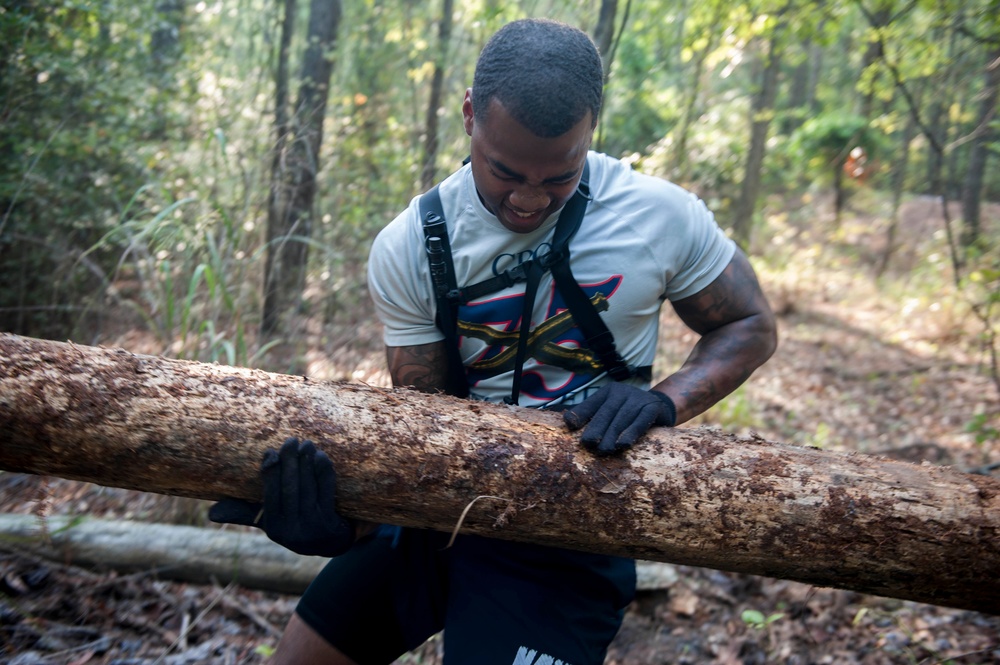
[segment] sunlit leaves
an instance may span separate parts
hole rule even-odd
[[[422,62],[419,66],[409,69],[407,72],[407,76],[415,83],[420,84],[430,80],[434,70],[434,62],[430,60]]]

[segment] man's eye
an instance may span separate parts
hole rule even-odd
[[[520,179],[513,176],[499,173],[495,171],[491,170],[491,174],[496,178],[502,181],[509,182],[515,182]]]

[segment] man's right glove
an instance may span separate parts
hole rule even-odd
[[[355,539],[355,525],[337,513],[335,503],[336,477],[330,458],[310,441],[293,438],[286,439],[279,452],[272,449],[266,450],[261,466],[263,486],[263,504],[234,499],[225,499],[213,505],[208,512],[210,520],[221,523],[231,523],[261,528],[271,540],[299,554],[329,557],[337,556],[349,550]]]
[[[676,408],[670,397],[661,392],[651,390],[647,391],[628,384],[615,382],[606,385],[582,402],[563,413],[565,422],[572,431],[586,426],[580,441],[590,450],[599,455],[607,455],[629,448],[653,425],[673,427],[676,423]]]

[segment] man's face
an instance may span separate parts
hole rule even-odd
[[[504,227],[516,233],[527,233],[535,230],[571,197],[579,182],[593,135],[592,119],[590,112],[566,133],[556,138],[542,138],[535,135],[516,121],[496,99],[492,100],[485,122],[477,121],[472,114],[471,91],[467,91],[463,107],[465,128],[471,139],[471,167],[479,196],[488,210],[495,215]]]

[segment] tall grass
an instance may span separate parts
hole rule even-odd
[[[179,358],[236,365],[256,365],[274,343],[259,345],[256,341],[263,260],[259,214],[263,198],[258,175],[235,163],[258,161],[259,146],[251,146],[251,155],[238,154],[218,128],[198,148],[174,156],[158,150],[158,170],[168,176],[138,189],[125,207],[116,224],[84,254],[117,252],[117,261],[106,281],[106,294],[111,303],[131,312],[156,339],[161,353]]]

